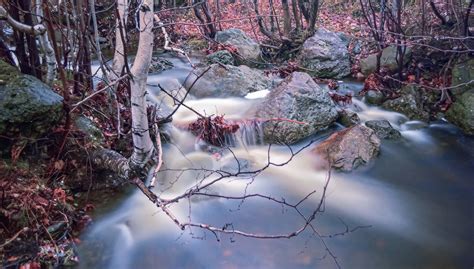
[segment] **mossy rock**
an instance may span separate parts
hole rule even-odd
[[[235,65],[235,61],[234,58],[230,52],[226,50],[221,50],[219,51],[218,51],[208,55],[206,58],[206,59],[209,64],[218,63],[226,65]]]
[[[41,136],[48,132],[52,127],[58,123],[62,116],[62,104],[63,98],[52,90],[51,87],[45,84],[36,78],[31,76],[22,74],[14,67],[0,60],[0,79],[3,83],[0,83],[0,135],[8,137],[19,137],[36,138]]]
[[[446,114],[447,119],[453,123],[461,128],[465,133],[470,135],[474,135],[474,89],[472,89],[459,96],[454,104],[449,109]]]
[[[452,86],[464,84],[474,80],[474,59],[471,59],[467,61],[460,61],[453,67],[452,72]],[[474,89],[474,82],[466,85],[459,87],[451,89],[451,92],[456,95],[460,95],[467,91]]]

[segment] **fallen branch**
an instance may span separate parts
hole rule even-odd
[[[175,48],[170,46],[170,38],[167,32],[165,27],[157,14],[154,14],[154,19],[158,24],[162,30],[162,32],[164,36],[165,43],[163,48],[166,50],[174,52],[181,54],[186,57],[186,58],[192,67],[194,67],[194,66],[191,61],[186,52],[185,52],[181,49]]]

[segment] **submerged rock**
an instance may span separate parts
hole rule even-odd
[[[235,63],[234,59],[232,55],[229,51],[225,50],[222,50],[215,52],[206,56],[207,61],[211,64],[216,63],[218,63],[226,65],[235,65]]]
[[[0,135],[11,137],[21,136],[23,137],[36,138],[45,134],[54,126],[58,123],[62,116],[62,104],[63,98],[52,90],[51,87],[45,84],[33,76],[21,74],[16,68],[0,60]]]
[[[387,69],[391,71],[396,71],[398,67],[397,58],[397,46],[393,45],[388,47],[383,50],[380,62],[380,66]],[[367,58],[361,60],[360,63],[361,71],[364,75],[368,75],[376,71],[377,63],[377,53],[369,55]],[[411,48],[407,47],[404,57],[404,65],[407,64],[411,57]]]
[[[394,128],[392,126],[389,121],[385,120],[371,120],[371,121],[364,122],[366,126],[375,131],[375,134],[381,139],[387,139],[396,140],[401,138],[402,137],[400,132]]]
[[[228,29],[226,30],[217,32],[215,38],[216,41],[225,45],[230,45],[234,47],[239,55],[238,59],[236,59],[238,64],[251,64],[259,60],[261,53],[259,44],[252,39],[247,36],[242,30],[238,29]]]
[[[343,130],[333,134],[323,142],[315,147],[311,152],[318,154],[326,164],[330,163],[333,168],[348,172],[358,167],[367,163],[378,155],[380,147],[380,140],[372,129],[361,125],[357,125]]]
[[[237,66],[214,64],[212,64],[207,72],[201,77],[199,79],[191,89],[190,93],[197,97],[243,97],[249,93],[264,90],[269,90],[272,86],[272,80],[267,77],[261,70],[252,69],[245,65]],[[187,77],[184,87],[185,86],[188,90],[199,75],[206,71],[207,67],[202,67],[197,69]]]
[[[458,97],[457,99],[447,112],[446,115],[447,119],[453,123],[461,128],[465,133],[470,135],[474,135],[474,89],[471,89]]]
[[[264,141],[268,143],[291,144],[299,141],[321,130],[325,129],[337,119],[338,115],[335,105],[329,95],[329,91],[317,85],[307,73],[295,72],[289,76],[276,88],[272,90],[262,103],[257,106],[255,116],[264,120],[271,120],[263,124]]]
[[[320,28],[315,34],[304,42],[303,47],[298,58],[299,64],[305,68],[310,69],[309,73],[317,77],[324,78],[342,78],[348,76],[350,73],[350,60],[346,41],[342,40],[340,36],[336,33]]]

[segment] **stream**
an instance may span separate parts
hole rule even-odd
[[[454,126],[444,121],[432,122],[428,125],[418,121],[410,121],[403,115],[367,105],[361,100],[354,100],[353,105],[362,120],[387,119],[404,136],[401,141],[382,141],[380,156],[370,164],[351,173],[332,173],[323,206],[324,212],[318,213],[313,223],[314,231],[309,228],[292,239],[254,239],[231,234],[215,234],[199,228],[182,230],[166,215],[137,190],[96,217],[94,223],[82,236],[82,243],[79,247],[80,268],[286,268],[471,268],[474,264],[474,138],[465,136]],[[200,169],[236,171],[238,164],[244,169],[254,170],[265,166],[269,156],[274,163],[286,162],[292,155],[288,147],[262,144],[255,129],[242,128],[234,137],[237,146],[216,155],[202,151],[203,145],[195,145],[196,140],[191,134],[175,129],[172,133],[173,143],[164,145],[164,167],[158,175],[159,181],[154,191],[163,198],[171,198],[183,193],[199,181],[213,180],[213,176]],[[337,125],[291,147],[294,151],[302,149],[287,165],[271,166],[255,176],[243,176],[226,178],[209,189],[210,193],[231,196],[260,193],[295,204],[314,190],[317,191],[300,205],[301,212],[308,216],[318,206],[327,177],[327,171],[316,169],[313,156],[309,151],[333,132],[344,127]],[[207,197],[192,197],[171,205],[170,209],[178,220],[209,224],[219,227],[228,227],[257,234],[286,234],[298,230],[305,222],[294,210],[265,199],[232,200]],[[186,104],[204,114],[225,114],[228,119],[245,119],[245,112],[266,94],[255,93],[247,98],[205,99],[187,100]],[[149,76],[148,84],[177,85],[183,82],[190,70],[189,64],[176,58],[167,57],[174,65],[173,69]],[[174,116],[175,122],[184,124],[196,118],[195,114],[182,106]],[[361,90],[361,84],[346,81],[343,86],[354,92]],[[159,90],[153,86],[149,86],[150,100],[156,103]],[[312,140],[314,145],[306,147]]]

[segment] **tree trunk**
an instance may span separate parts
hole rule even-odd
[[[154,40],[153,31],[153,0],[144,0],[140,12],[140,31],[138,48],[135,60],[131,72],[133,77],[130,83],[131,89],[132,134],[134,149],[129,161],[131,169],[142,168],[151,158],[154,152],[154,147],[150,135],[147,113],[146,92],[146,85],[148,72],[150,65],[152,56]]]
[[[47,30],[45,33],[40,35],[39,38],[40,44],[42,48],[46,61],[46,75],[45,82],[51,86],[56,76],[56,65],[54,51],[48,36]],[[41,25],[43,18],[43,11],[42,7],[43,5],[41,0],[35,0],[36,9],[37,23]]]
[[[284,35],[288,38],[291,31],[291,18],[290,11],[289,7],[288,0],[282,0],[283,17]]]
[[[117,0],[117,16],[116,20],[115,43],[115,49],[111,72],[108,75],[108,80],[113,83],[122,73],[127,60],[125,59],[126,55],[125,45],[126,39],[125,27],[127,22],[128,12],[128,0]]]

